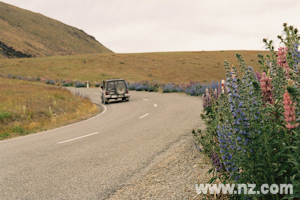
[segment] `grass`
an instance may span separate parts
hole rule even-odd
[[[4,78],[0,78],[0,140],[3,139],[24,135],[39,131],[50,129],[70,123],[88,116],[97,113],[99,110],[97,106],[91,103],[88,99],[72,95],[70,92],[64,89],[35,82],[16,80]]]
[[[90,36],[83,31],[39,14],[0,2],[0,41],[22,53],[30,54],[34,57],[57,55],[70,55],[88,53],[109,53],[111,51],[98,42],[91,36]],[[0,52],[0,58],[5,56]]]
[[[109,53],[101,54],[78,55],[70,56],[61,56],[37,58],[17,59],[0,59],[0,74],[6,75],[11,74],[18,76],[45,77],[54,80],[61,79],[78,80],[85,81],[89,79],[90,83],[97,81],[97,82],[111,78],[123,78],[129,81],[133,82],[149,80],[150,81],[158,81],[164,83],[175,83],[179,84],[183,82],[187,83],[191,81],[196,81],[204,83],[213,80],[220,80],[224,78],[225,71],[223,67],[223,61],[227,60],[232,63],[237,65],[236,53],[242,54],[247,64],[258,70],[257,57],[257,53],[267,54],[263,51],[202,51],[200,52],[176,52],[154,53],[120,54]]]

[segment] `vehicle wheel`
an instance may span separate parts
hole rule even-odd
[[[116,89],[116,93],[119,95],[125,94],[126,90],[125,85],[121,85],[121,84],[117,86]]]

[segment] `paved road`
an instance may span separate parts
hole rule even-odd
[[[141,92],[131,92],[131,100],[127,102],[109,104],[102,108],[102,113],[88,120],[56,129],[0,142],[0,199],[106,199],[119,189],[137,179],[147,172],[155,163],[159,162],[163,154],[167,153],[171,146],[181,141],[183,136],[191,133],[191,129],[198,127],[200,123],[201,101],[199,97],[192,97],[182,94],[168,94]],[[100,95],[97,89],[76,89],[83,94],[90,97],[95,103],[100,103]]]

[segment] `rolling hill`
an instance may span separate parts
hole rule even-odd
[[[123,78],[131,82],[142,81],[157,81],[165,83],[171,82],[176,83],[187,82],[192,81],[209,82],[213,80],[222,80],[225,76],[225,70],[223,66],[225,59],[234,65],[238,65],[236,53],[241,54],[244,58],[247,65],[252,66],[255,70],[259,70],[257,54],[259,53],[265,55],[268,53],[264,51],[200,51],[198,52],[178,52],[146,53],[122,54],[116,53],[94,54],[64,56],[60,56],[37,58],[9,59],[2,59],[0,63],[0,76],[15,76],[45,78],[56,80],[89,80],[91,83],[95,81],[100,81],[112,78]]]
[[[37,13],[29,11],[1,2],[0,3],[0,58],[7,57],[42,57],[46,56],[69,55],[96,53],[112,53],[112,51],[107,48],[97,41],[96,41],[94,37],[87,34],[83,31]]]

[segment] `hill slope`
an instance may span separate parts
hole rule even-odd
[[[58,21],[51,19],[40,14],[29,11],[13,6],[0,2],[0,57],[39,57],[44,56],[67,55],[98,53],[112,53],[112,51],[108,49],[97,41],[96,41],[94,37],[87,34],[83,31],[73,27],[64,24]]]
[[[177,83],[193,81],[209,82],[213,79],[218,80],[225,78],[225,71],[223,65],[225,59],[234,65],[238,65],[236,53],[240,53],[244,58],[246,63],[251,66],[256,70],[259,70],[259,65],[257,61],[257,53],[267,55],[266,51],[202,51],[200,52],[175,52],[153,53],[121,54],[99,54],[49,57],[43,58],[15,59],[2,59],[0,63],[0,75],[6,76],[10,74],[16,76],[29,77],[44,77],[55,80],[59,79],[82,80],[88,80],[91,82],[105,80],[111,78],[123,78],[131,82],[148,80],[151,81],[158,81],[166,83],[171,82]]]

